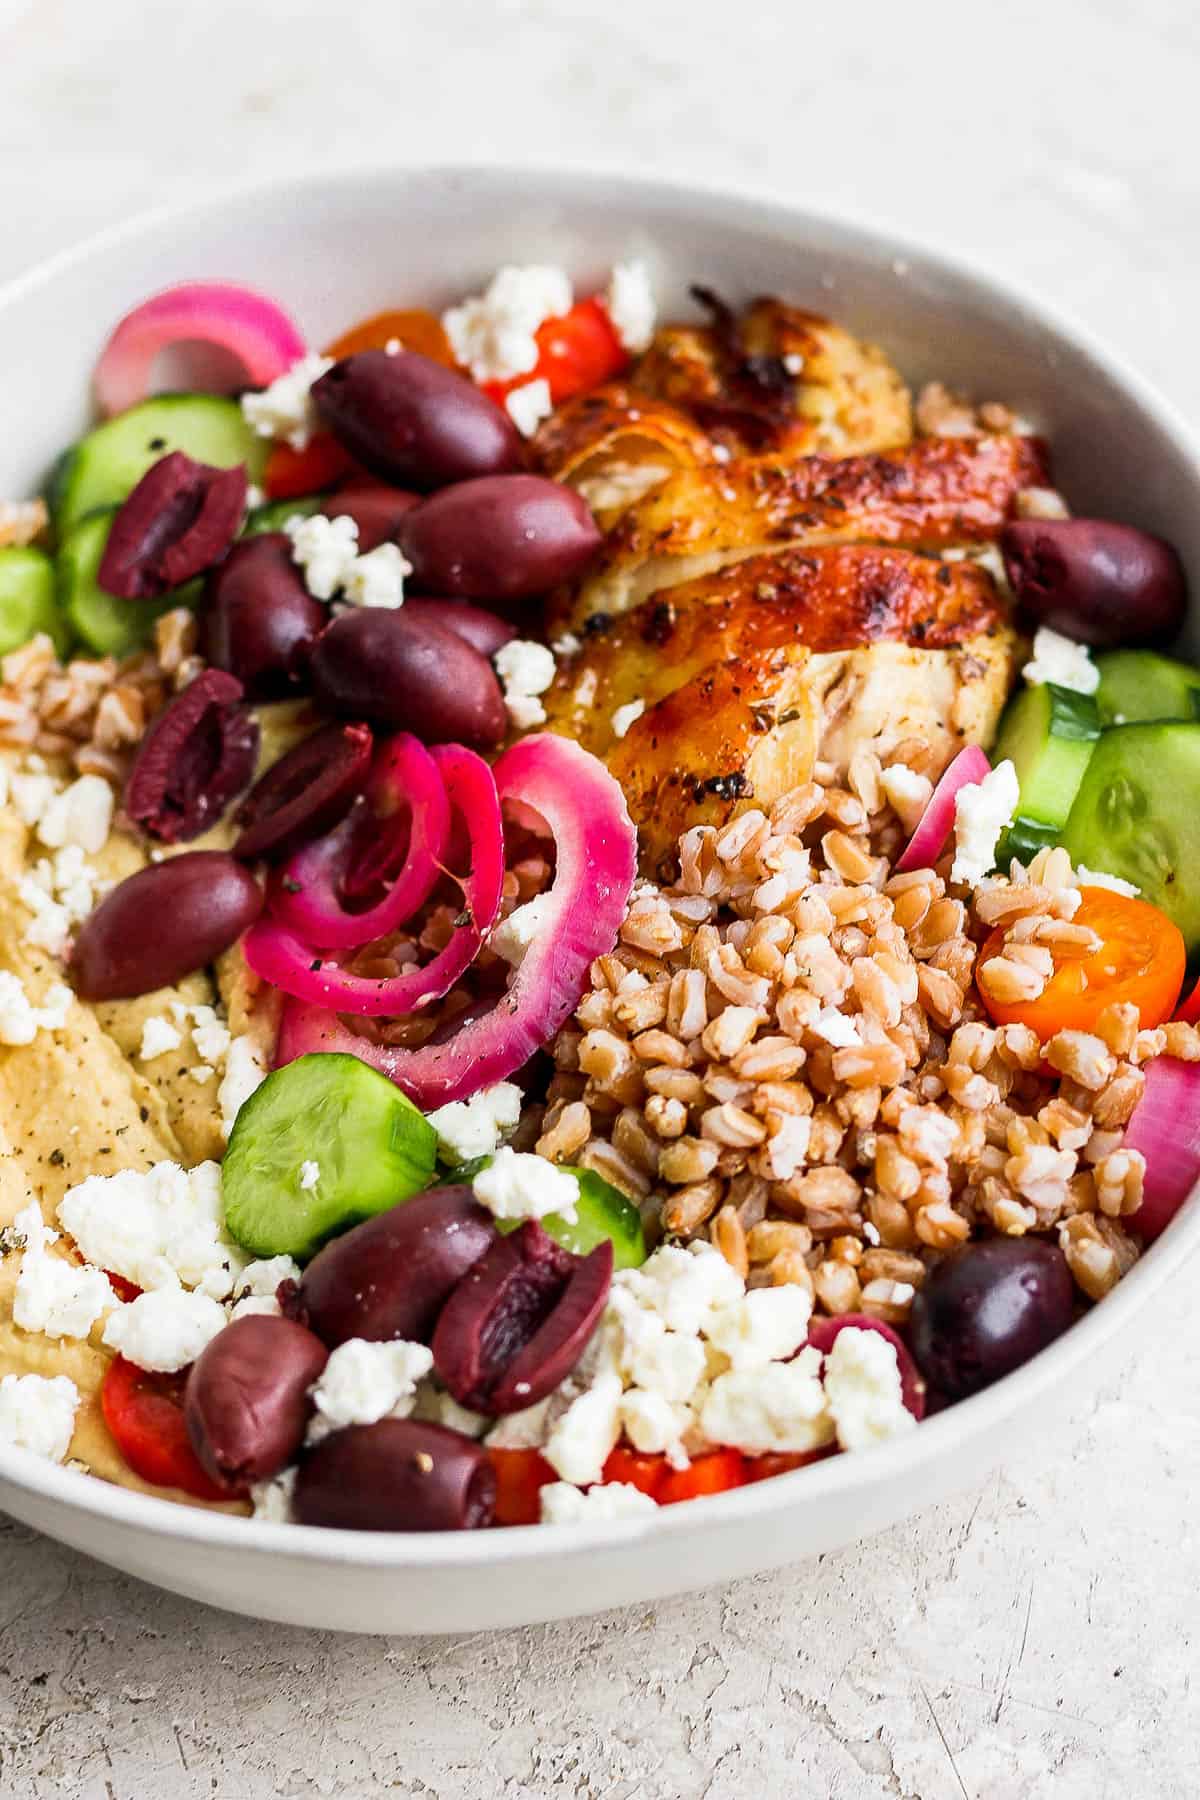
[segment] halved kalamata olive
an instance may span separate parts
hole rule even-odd
[[[207,668],[176,696],[153,722],[137,751],[126,785],[123,804],[130,819],[149,836],[168,843],[189,842],[218,821],[228,805],[251,781],[258,753],[259,725],[241,704],[244,690],[236,679],[223,671]]]
[[[430,1189],[355,1227],[329,1242],[308,1264],[290,1309],[305,1319],[331,1349],[354,1336],[380,1342],[396,1338],[428,1342],[443,1305],[462,1278],[496,1240],[496,1228],[467,1185]]]
[[[326,1437],[304,1456],[298,1471],[292,1509],[298,1523],[355,1530],[410,1531],[471,1529],[489,1526],[494,1515],[496,1476],[486,1452],[472,1439],[444,1427],[411,1419],[384,1419],[373,1424],[347,1427]]]
[[[496,614],[475,606],[468,602],[415,597],[405,598],[405,609],[410,619],[420,622],[431,622],[452,632],[463,639],[490,660],[502,646],[517,636],[516,627]]]
[[[583,498],[558,482],[532,475],[512,474],[465,481],[422,502],[402,519],[397,538],[414,569],[415,583],[433,593],[471,599],[512,600],[544,593],[579,574],[598,548],[603,538]]]
[[[180,585],[215,563],[237,536],[245,511],[247,479],[244,465],[222,470],[200,463],[179,451],[170,453],[151,466],[120,507],[112,523],[97,575],[98,585],[109,593],[128,599],[155,598]]]
[[[1000,540],[1006,571],[1019,605],[1029,621],[1097,647],[1167,642],[1180,630],[1186,611],[1187,585],[1180,559],[1171,544],[1133,527],[1104,520],[1076,519],[1013,522],[1005,527]]]
[[[996,1238],[969,1245],[948,1255],[933,1269],[912,1303],[909,1336],[917,1362],[931,1385],[952,1400],[978,1392],[1030,1359],[1067,1329],[1073,1317],[1074,1285],[1065,1258],[1056,1244],[1033,1238]]]
[[[576,1365],[598,1321],[610,1288],[614,1247],[607,1239],[586,1257],[576,1257],[557,1244],[536,1221],[528,1221],[512,1234],[498,1239],[463,1278],[443,1307],[432,1340],[435,1368],[448,1389],[461,1404],[496,1416],[535,1404],[561,1382]]]
[[[242,803],[235,817],[242,828],[232,852],[241,859],[282,856],[330,830],[344,815],[365,782],[370,765],[373,743],[371,729],[363,723],[328,725],[292,748],[259,779]]]
[[[467,378],[416,352],[369,350],[341,359],[312,386],[312,399],[323,422],[355,460],[386,481],[425,490],[522,466],[521,438],[511,420]]]
[[[392,540],[403,516],[420,502],[420,494],[380,484],[360,483],[340,487],[323,502],[320,511],[329,517],[348,516],[353,518],[358,528],[358,551],[364,555],[384,542]]]
[[[307,1391],[319,1377],[328,1358],[328,1350],[312,1332],[290,1319],[259,1314],[235,1319],[213,1338],[189,1371],[183,1403],[188,1434],[199,1461],[213,1479],[234,1488],[269,1479],[294,1458],[302,1443],[311,1407]]]
[[[328,618],[327,610],[308,592],[301,572],[292,559],[292,544],[284,532],[273,532],[241,540],[208,579],[203,624],[203,649],[208,662],[238,677],[251,700],[279,699],[296,690],[303,680],[305,654]]]
[[[232,945],[261,912],[262,892],[248,871],[230,855],[215,851],[192,851],[147,866],[114,887],[82,925],[76,937],[69,967],[77,993],[84,999],[97,1001],[137,996],[177,982],[185,975],[206,966]]]
[[[359,608],[333,619],[313,646],[309,668],[314,696],[326,710],[345,717],[366,718],[377,725],[408,730],[426,743],[458,742],[477,748],[490,748],[504,739],[507,717],[500,686],[489,660],[462,637],[427,618],[420,619],[405,608]]]

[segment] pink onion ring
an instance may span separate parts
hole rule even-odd
[[[1157,1057],[1145,1066],[1145,1090],[1129,1121],[1122,1148],[1139,1150],[1146,1160],[1143,1198],[1138,1210],[1123,1221],[1150,1242],[1159,1236],[1183,1205],[1200,1180],[1200,1066],[1168,1057]]]
[[[501,801],[525,803],[548,825],[557,849],[554,881],[541,900],[540,928],[504,995],[485,1016],[471,1018],[447,1036],[413,1050],[371,1044],[348,1030],[334,1014],[292,999],[285,1007],[276,1056],[280,1066],[307,1052],[336,1051],[354,1054],[381,1070],[425,1110],[467,1097],[514,1073],[559,1030],[579,1000],[591,961],[615,945],[636,873],[636,835],[619,785],[596,758],[568,739],[539,733],[519,741],[501,756],[493,771]]]
[[[362,798],[334,831],[297,851],[286,863],[273,884],[269,902],[269,915],[297,939],[322,949],[353,948],[383,936],[406,922],[426,900],[444,866],[450,832],[450,807],[442,765],[412,734],[398,733],[378,747]],[[386,895],[374,907],[355,913],[346,911],[339,896],[350,888],[349,874],[355,870],[355,850],[364,833],[364,813],[374,814],[379,829],[367,853],[375,865],[400,871]]]
[[[980,782],[992,769],[985,753],[977,746],[967,746],[956,755],[943,773],[907,846],[895,866],[897,873],[934,866],[954,826],[956,797],[962,786]]]
[[[247,386],[267,386],[306,354],[306,343],[292,319],[270,299],[240,285],[220,282],[192,282],[170,287],[146,300],[120,320],[101,354],[94,373],[94,390],[101,413],[108,418],[148,398],[153,363],[159,354],[179,343],[201,341],[224,348],[237,358],[245,370]]]
[[[470,868],[461,878],[464,896],[464,922],[456,927],[447,945],[427,964],[389,979],[350,974],[273,918],[260,918],[243,939],[243,954],[253,972],[295,998],[365,1017],[398,1017],[421,1009],[444,996],[474,961],[499,912],[504,874],[504,844],[499,804],[491,768],[480,757],[462,745],[437,746],[432,753],[452,807],[466,823],[470,846]],[[405,880],[402,874],[392,895]]]

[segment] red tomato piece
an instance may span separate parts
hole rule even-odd
[[[497,1486],[494,1521],[498,1525],[527,1525],[539,1523],[540,1515],[540,1489],[558,1478],[553,1468],[536,1449],[488,1447],[487,1454],[496,1474]]]
[[[746,1480],[746,1459],[740,1451],[726,1447],[693,1457],[689,1467],[681,1470],[667,1469],[655,1496],[661,1506],[727,1491],[743,1485]]]
[[[285,443],[276,444],[270,453],[263,478],[263,489],[270,500],[289,499],[313,494],[332,486],[354,467],[352,460],[330,433],[317,432],[305,449],[298,452]]]
[[[597,297],[578,302],[567,315],[546,320],[535,334],[539,350],[538,362],[532,371],[509,380],[482,383],[483,390],[502,407],[507,393],[530,382],[544,378],[549,384],[551,400],[556,405],[615,377],[628,367],[632,358],[620,341],[604,306]]]
[[[144,1371],[123,1357],[117,1357],[108,1369],[101,1391],[101,1405],[105,1421],[125,1462],[141,1479],[158,1486],[177,1488],[198,1499],[227,1500],[238,1497],[238,1492],[220,1487],[208,1477],[196,1457],[187,1434],[182,1399],[187,1374],[157,1374]]]
[[[1190,995],[1179,1006],[1174,1015],[1175,1020],[1191,1024],[1200,1023],[1200,981],[1197,981]]]
[[[111,1286],[118,1299],[124,1303],[130,1303],[143,1292],[137,1285],[123,1277],[111,1271],[105,1271]]]
[[[621,1483],[629,1485],[657,1500],[662,1483],[669,1471],[665,1456],[660,1453],[650,1454],[638,1452],[620,1444],[608,1456],[602,1472],[602,1482],[607,1483]]]

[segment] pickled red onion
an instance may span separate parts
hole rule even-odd
[[[958,792],[966,785],[980,782],[992,770],[987,755],[977,746],[967,746],[956,755],[943,773],[907,846],[895,865],[896,873],[902,873],[913,869],[933,867],[955,825],[955,805]]]
[[[504,845],[499,803],[491,768],[477,755],[463,746],[437,746],[431,754],[451,808],[463,819],[470,847],[470,868],[461,878],[464,898],[463,923],[457,924],[447,945],[427,964],[388,979],[349,973],[336,962],[318,955],[313,946],[271,916],[261,917],[243,939],[243,954],[251,970],[280,990],[300,999],[364,1017],[400,1016],[417,1010],[444,996],[473,962],[499,911],[504,873]],[[389,895],[372,913],[395,912],[394,896],[406,883],[403,873]],[[391,930],[412,914],[410,908],[384,929]]]
[[[1189,1197],[1200,1178],[1200,1065],[1160,1056],[1146,1065],[1144,1092],[1129,1121],[1121,1148],[1140,1151],[1146,1162],[1143,1198],[1138,1210],[1122,1221],[1150,1241],[1158,1237]]]
[[[565,738],[540,733],[520,741],[503,754],[493,769],[501,801],[525,803],[545,822],[556,844],[555,877],[544,898],[540,928],[505,993],[491,1010],[414,1050],[372,1044],[347,1029],[334,1014],[294,999],[285,1005],[277,1055],[280,1066],[307,1052],[336,1051],[357,1055],[387,1075],[425,1110],[465,1098],[515,1072],[560,1029],[580,997],[591,961],[615,944],[636,873],[636,835],[619,786],[597,758]]]
[[[159,354],[182,342],[204,342],[228,350],[244,367],[247,386],[267,386],[306,354],[306,344],[295,323],[275,302],[248,288],[224,282],[191,282],[167,288],[137,306],[119,322],[102,351],[94,373],[94,390],[101,413],[108,418],[148,398],[152,365]]]

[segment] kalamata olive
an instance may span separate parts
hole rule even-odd
[[[258,721],[242,706],[243,690],[239,681],[221,670],[205,669],[172,700],[152,724],[138,748],[124,791],[124,808],[129,817],[145,834],[167,843],[189,842],[217,822],[231,801],[246,787],[253,775],[260,737]]]
[[[496,1240],[496,1230],[487,1212],[475,1202],[469,1186],[450,1186],[426,1191],[358,1225],[327,1244],[306,1267],[296,1298],[296,1310],[331,1349],[348,1339],[429,1341],[443,1304],[465,1274]]]
[[[184,1401],[186,1425],[193,1448],[205,1471],[215,1480],[234,1488],[268,1479],[293,1459],[302,1442],[311,1407],[307,1392],[323,1371],[329,1351],[309,1329],[285,1317],[252,1314],[230,1322],[207,1346],[188,1373]]]
[[[810,1324],[806,1343],[826,1354],[831,1350],[840,1332],[848,1328],[870,1331],[882,1336],[895,1349],[901,1382],[901,1393],[904,1406],[919,1420],[924,1417],[926,1400],[926,1384],[910,1351],[897,1332],[884,1322],[865,1314],[845,1314],[834,1317],[815,1317]]]
[[[77,993],[84,999],[97,1001],[137,996],[177,982],[185,975],[208,965],[235,942],[261,911],[262,893],[250,873],[230,855],[215,851],[191,851],[145,867],[118,884],[83,923],[75,939],[69,967]]]
[[[301,683],[306,652],[327,619],[327,610],[308,592],[301,572],[293,560],[290,540],[282,531],[251,536],[238,543],[208,578],[203,626],[203,650],[209,662],[236,675],[252,700],[283,698]]]
[[[298,1523],[355,1530],[418,1531],[482,1528],[493,1522],[497,1478],[487,1454],[473,1439],[444,1427],[411,1419],[384,1419],[373,1424],[348,1427],[328,1435],[305,1455],[298,1470],[292,1509]]]
[[[439,625],[461,637],[490,660],[502,646],[517,636],[516,627],[498,615],[463,601],[417,597],[406,597],[404,605],[410,619]]]
[[[232,851],[238,858],[281,857],[331,829],[341,819],[364,784],[371,761],[373,737],[367,724],[354,723],[325,726],[292,748],[260,778],[243,801],[235,817],[242,829]]]
[[[1063,1253],[1053,1243],[1033,1238],[995,1238],[972,1244],[948,1255],[930,1274],[912,1303],[909,1338],[918,1364],[932,1386],[951,1399],[961,1399],[984,1388],[1031,1358],[1069,1327],[1073,1314],[1074,1285]]]
[[[320,511],[329,517],[348,516],[354,519],[358,529],[358,551],[364,555],[386,541],[392,540],[403,516],[420,502],[420,494],[384,485],[359,482],[338,489],[323,502]]]
[[[362,608],[344,613],[330,622],[313,647],[309,668],[315,698],[326,710],[344,717],[365,718],[380,726],[406,729],[427,743],[456,742],[483,749],[500,743],[507,729],[507,716],[499,683],[489,660],[462,637],[427,618],[419,619],[402,609]]]
[[[543,593],[579,574],[601,544],[601,534],[583,498],[561,484],[538,476],[514,474],[463,482],[429,498],[402,519],[398,539],[413,567],[416,585],[435,594],[474,599],[509,601]]]
[[[1180,630],[1186,612],[1187,585],[1180,559],[1170,543],[1130,526],[1104,520],[1076,519],[1012,522],[1003,529],[1001,545],[1006,571],[1021,609],[1031,623],[1047,626],[1077,640],[1099,647],[1167,642]]]
[[[113,519],[97,575],[98,585],[109,593],[128,599],[155,598],[186,582],[217,561],[236,537],[245,512],[247,481],[244,465],[222,470],[198,462],[176,450],[153,464],[127,497]]]
[[[323,422],[355,460],[383,479],[425,491],[478,476],[519,468],[522,462],[521,440],[512,421],[467,378],[416,352],[369,350],[341,359],[312,386],[312,399]]]
[[[443,1307],[432,1340],[435,1368],[448,1389],[461,1404],[496,1416],[535,1404],[561,1382],[576,1365],[598,1321],[610,1288],[614,1247],[607,1239],[585,1257],[574,1256],[554,1241],[536,1221],[528,1221],[512,1234],[498,1239],[462,1279]]]

